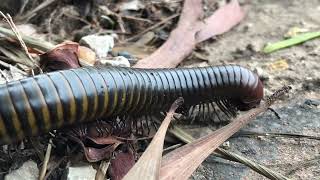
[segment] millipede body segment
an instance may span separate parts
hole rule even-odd
[[[249,109],[257,105],[263,97],[263,86],[257,75],[243,67],[232,65],[197,68],[155,69],[141,69],[110,67],[99,67],[95,68],[89,67],[60,71],[39,75],[0,85],[0,134],[0,144],[10,143],[28,136],[33,136],[70,125],[76,125],[82,123],[93,121],[99,118],[106,118],[126,116],[140,116],[156,112],[165,112],[178,97],[184,97],[184,107],[189,108],[201,104],[216,102],[221,110],[226,111],[231,107],[242,110]]]

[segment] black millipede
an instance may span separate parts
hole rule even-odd
[[[165,112],[178,97],[184,97],[184,109],[190,110],[198,105],[200,109],[214,103],[221,111],[233,116],[236,110],[247,110],[259,104],[263,96],[263,86],[257,75],[245,68],[233,65],[218,66],[195,68],[157,69],[142,69],[111,67],[87,67],[53,72],[19,80],[0,85],[0,125],[0,144],[11,143],[29,136],[34,136],[71,125],[76,125],[94,121],[100,118],[109,119],[116,117],[137,117],[159,112]]]

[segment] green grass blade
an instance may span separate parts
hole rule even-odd
[[[293,46],[304,42],[318,37],[320,36],[320,31],[316,31],[318,32],[310,32],[297,35],[289,39],[288,39],[274,43],[269,44],[264,47],[263,52],[265,53],[269,53],[285,48]]]

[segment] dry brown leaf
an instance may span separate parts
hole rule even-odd
[[[232,1],[224,6],[223,6],[213,13],[209,18],[205,19],[201,29],[197,34],[196,37],[197,43],[199,43],[208,39],[214,36],[222,34],[229,31],[229,30],[242,21],[245,16],[245,14],[241,8],[237,0],[232,0]]]
[[[77,53],[78,53],[78,46],[80,46],[76,43],[66,43],[58,46],[52,50],[41,55],[40,56],[40,65],[41,69],[45,72],[49,72],[58,70],[62,70],[76,68],[80,67],[80,66]]]
[[[121,152],[115,155],[115,158],[111,160],[111,165],[109,171],[110,176],[112,180],[121,180],[135,164],[135,157],[132,151],[131,152],[130,148],[128,152]]]
[[[123,142],[111,136],[103,137],[90,137],[86,136],[86,137],[79,139],[81,138],[74,136],[71,132],[70,134],[69,132],[68,137],[74,141],[80,144],[81,147],[83,148],[84,154],[86,158],[89,162],[95,162],[108,158],[110,158],[115,149],[121,144],[123,143]],[[94,146],[95,147],[91,147],[87,146],[84,142],[87,141],[91,141]]]
[[[244,16],[244,14],[237,0],[234,0],[228,4],[222,7],[215,12],[209,17],[201,21],[203,14],[202,1],[196,0],[185,0],[184,5],[177,28],[172,31],[167,41],[159,48],[153,53],[149,56],[137,62],[135,67],[140,68],[170,68],[175,67],[192,52],[197,43],[201,42],[210,38],[213,36],[221,34],[228,31],[242,20]]]
[[[159,172],[161,165],[162,154],[165,135],[168,127],[170,123],[177,108],[183,103],[183,99],[179,97],[179,99],[175,101],[172,105],[170,109],[153,139],[146,150],[135,165],[126,175],[123,179],[124,180],[151,180],[158,179],[159,177]]]

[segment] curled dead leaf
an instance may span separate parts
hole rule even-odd
[[[95,137],[97,138],[89,137],[81,138],[81,139],[71,134],[69,134],[69,138],[78,143],[79,143],[82,148],[83,148],[84,154],[86,158],[89,162],[96,162],[105,159],[110,158],[112,154],[119,145],[123,143],[123,142],[111,136],[103,137]]]
[[[40,65],[41,69],[45,72],[49,72],[58,70],[62,70],[76,68],[80,67],[79,61],[78,58],[78,49],[79,45],[76,43],[66,43],[58,46],[52,50],[41,55],[40,56]]]

